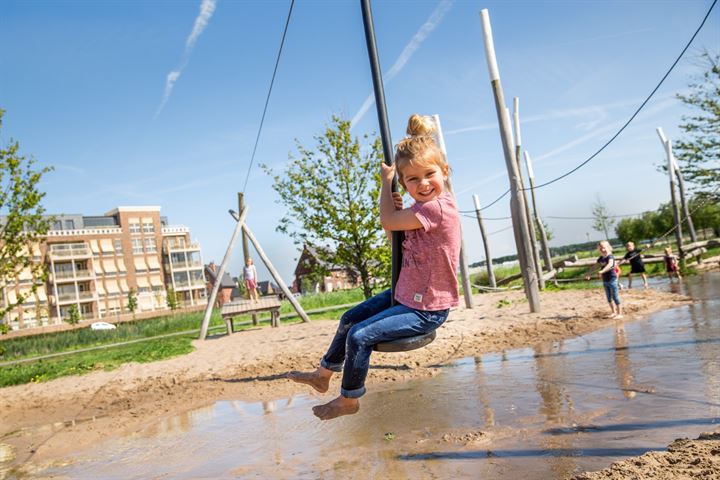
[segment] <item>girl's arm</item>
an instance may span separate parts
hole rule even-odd
[[[382,182],[380,200],[380,219],[382,227],[387,231],[396,231],[413,230],[422,228],[422,224],[410,209],[396,210],[391,188],[392,183],[395,173],[395,166],[388,166],[383,163],[382,166],[381,178]]]
[[[606,266],[600,270],[599,274],[605,273],[609,271],[614,268],[615,264],[615,260],[614,257],[612,258],[610,258]]]
[[[599,264],[596,263],[591,266],[586,270],[585,275],[586,280],[590,280],[590,278],[593,272],[594,272],[599,268]]]

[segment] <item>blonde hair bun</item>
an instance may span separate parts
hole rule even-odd
[[[435,133],[437,129],[433,120],[429,117],[422,116],[418,114],[414,114],[409,118],[406,132],[410,137],[425,136],[429,136]]]

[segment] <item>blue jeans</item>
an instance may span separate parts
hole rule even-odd
[[[603,285],[608,303],[614,302],[616,305],[620,305],[619,292],[618,278],[614,278],[609,281],[603,281]]]
[[[335,372],[343,371],[341,394],[348,398],[359,398],[366,392],[364,384],[368,372],[370,356],[375,344],[428,333],[438,328],[448,317],[449,309],[434,311],[425,311],[413,309],[401,304],[391,305],[391,290],[386,290],[347,311],[341,318],[334,338],[327,352],[321,360],[321,366]]]

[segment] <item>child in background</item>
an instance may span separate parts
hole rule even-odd
[[[286,377],[298,383],[308,384],[321,394],[327,391],[333,373],[343,371],[340,395],[329,403],[313,407],[314,414],[324,421],[359,411],[359,399],[366,391],[364,385],[374,344],[429,333],[436,329],[447,319],[450,308],[458,305],[458,288],[456,276],[460,246],[460,221],[455,199],[446,186],[449,170],[445,157],[432,136],[435,130],[434,124],[427,118],[415,114],[409,118],[406,138],[398,143],[393,167],[382,164],[380,206],[380,221],[385,231],[405,231],[402,267],[395,291],[396,304],[392,306],[391,291],[387,290],[369,299],[346,312],[341,318],[334,338],[316,370],[311,372],[289,372]],[[400,184],[416,202],[410,208],[402,209],[402,198],[400,194],[391,194],[391,184],[397,171]]]
[[[600,268],[599,275],[602,279],[607,300],[611,310],[610,318],[614,318],[619,319],[623,318],[621,302],[619,296],[618,278],[615,270],[616,262],[612,252],[612,247],[608,241],[604,240],[598,243],[598,249],[600,254],[595,265],[589,269],[586,278],[589,281],[591,272]]]
[[[665,254],[663,258],[665,263],[666,271],[672,284],[673,274],[677,277],[679,283],[682,279],[679,268],[677,256],[673,254],[671,246],[667,246],[664,250]]]
[[[252,258],[248,258],[246,261],[246,265],[243,270],[243,275],[245,283],[249,298],[251,301],[256,302],[258,301],[257,287],[257,272]]]
[[[619,263],[624,263],[629,262],[631,266],[631,270],[628,276],[628,288],[632,288],[632,280],[633,274],[640,274],[642,277],[644,288],[648,289],[648,282],[641,249],[637,249],[634,243],[631,241],[626,244],[627,251],[623,258],[625,258]]]

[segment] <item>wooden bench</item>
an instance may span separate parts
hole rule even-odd
[[[228,334],[234,333],[233,322],[233,318],[242,315],[251,314],[253,318],[253,324],[257,325],[257,314],[263,312],[270,312],[271,316],[271,327],[279,327],[280,308],[281,304],[279,296],[274,295],[260,297],[257,302],[245,299],[226,303],[221,307],[221,315],[226,324]]]

